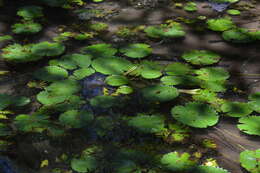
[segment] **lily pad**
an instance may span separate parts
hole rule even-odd
[[[55,81],[62,80],[68,77],[68,72],[64,69],[60,67],[56,66],[48,66],[44,67],[36,71],[33,75],[35,78],[46,81],[51,82]]]
[[[226,86],[226,81],[209,81],[201,80],[200,83],[201,88],[207,89],[213,92],[222,92],[226,91],[227,87]]]
[[[232,20],[230,19],[232,18],[226,17],[222,18],[212,19],[208,19],[207,22],[208,28],[214,31],[225,31],[231,29],[235,26]]]
[[[93,171],[98,167],[98,163],[95,157],[91,156],[85,156],[79,159],[72,159],[71,164],[71,166],[73,170],[78,172],[81,173],[88,173]]]
[[[218,115],[216,111],[210,106],[204,103],[198,102],[188,102],[190,103],[186,103],[185,106],[176,106],[172,108],[171,113],[174,118],[182,123],[192,127],[201,128],[207,128],[207,127],[215,125],[218,121],[219,116]]]
[[[179,154],[178,152],[169,152],[171,153],[164,154],[161,159],[161,161],[160,161],[163,166],[166,169],[170,171],[183,172],[187,172],[193,169],[196,165],[196,161],[192,161],[190,158],[190,154],[188,153]]]
[[[200,80],[194,76],[190,75],[178,75],[174,76],[165,76],[161,78],[161,82],[165,85],[176,85],[193,86],[198,86],[200,84]]]
[[[260,116],[249,116],[245,117],[241,117],[239,120],[239,123],[241,123],[237,125],[238,128],[245,133],[252,135],[256,135],[260,136]]]
[[[34,5],[30,6],[25,6],[21,8],[17,11],[17,15],[22,17],[23,19],[27,20],[31,20],[35,18],[43,17],[43,8],[39,6],[35,6]]]
[[[81,52],[87,53],[93,56],[93,58],[108,58],[112,57],[117,53],[117,49],[113,48],[111,44],[96,44],[82,48]]]
[[[253,112],[253,111],[249,105],[249,104],[241,102],[228,102],[224,103],[221,107],[221,110],[229,116],[234,117],[241,117],[246,116]]]
[[[154,102],[165,102],[170,101],[176,98],[179,94],[178,90],[174,87],[169,86],[157,85],[153,85],[155,86],[151,86],[144,88],[143,88],[141,92],[144,98],[149,101]]]
[[[91,68],[80,68],[82,69],[75,70],[73,74],[73,77],[71,77],[77,80],[80,80],[95,73],[95,70]]]
[[[81,88],[81,87],[77,81],[73,80],[63,80],[59,81],[56,81],[52,83],[52,84],[45,88],[46,91],[53,93],[53,94],[58,96],[59,95],[65,95],[69,96],[73,94],[78,92]]]
[[[166,74],[171,75],[184,75],[189,73],[193,70],[192,69],[188,64],[181,63],[179,62],[175,62],[175,63],[170,64],[166,66],[165,70]]]
[[[138,43],[134,44],[129,44],[129,45],[125,47],[120,49],[119,51],[125,55],[132,58],[143,58],[147,56],[152,53],[152,47],[151,49],[150,45],[145,44],[141,43]]]
[[[240,15],[242,13],[238,10],[234,9],[229,9],[231,10],[227,10],[227,13],[231,15]]]
[[[197,5],[195,2],[189,2],[184,6],[184,10],[189,12],[193,12],[198,10]]]
[[[151,26],[147,27],[144,31],[146,32],[147,36],[151,37],[152,38],[176,38],[185,36],[185,32],[180,24],[175,24],[171,26],[160,25],[162,26]]]
[[[156,133],[164,130],[164,120],[162,116],[156,115],[143,115],[143,114],[132,118],[128,121],[128,125],[131,126],[144,133]]]
[[[196,77],[202,80],[211,81],[224,81],[230,77],[228,72],[223,68],[215,67],[208,67],[206,68],[202,68],[198,70],[195,71],[195,72],[198,76]]]
[[[260,149],[258,149],[254,151],[252,150],[246,150],[240,153],[240,160],[241,166],[251,173],[259,173],[260,171]]]
[[[227,41],[229,41],[235,43],[247,43],[253,41],[253,40],[247,29],[241,28],[236,28],[234,29],[228,30],[223,32],[222,35],[223,39]]]
[[[59,43],[53,43],[45,41],[43,42],[42,42],[32,45],[32,46],[31,50],[33,54],[40,56],[57,56],[62,54],[65,50],[65,46],[63,44]]]
[[[92,62],[92,66],[96,71],[101,73],[104,74],[109,75],[111,74],[118,75],[122,74],[127,71],[133,66],[131,62],[125,59],[117,57],[111,57],[109,58],[98,58],[93,61]]]
[[[134,92],[132,91],[134,91],[132,87],[124,85],[122,86],[120,86],[116,91],[116,93],[125,94],[130,94]]]
[[[162,74],[162,67],[159,63],[151,61],[142,61],[140,65],[140,73],[143,78],[148,79],[154,79],[160,77]]]
[[[108,85],[115,86],[119,86],[123,85],[128,84],[128,80],[125,76],[117,75],[110,75],[112,76],[108,76],[105,80],[105,81]]]
[[[17,23],[13,25],[12,26],[12,31],[16,34],[34,34],[39,32],[43,29],[42,28],[41,24],[32,22],[29,22],[25,23]]]
[[[109,108],[115,106],[120,103],[116,97],[112,96],[97,96],[93,98],[90,101],[91,106],[103,108]]]
[[[259,113],[260,113],[260,92],[257,92],[249,95],[249,100],[250,100],[248,104],[250,105],[253,110]]]
[[[59,116],[59,119],[60,123],[66,126],[68,126],[72,128],[80,128],[86,126],[87,126],[88,123],[94,119],[93,114],[87,111],[80,111],[80,112],[76,110],[69,110]]]
[[[185,52],[182,56],[183,59],[190,63],[194,65],[210,65],[216,63],[220,60],[221,57],[217,54],[213,52],[205,50],[192,50],[188,52]]]
[[[223,168],[210,166],[201,165],[197,167],[196,168],[194,171],[194,172],[199,173],[230,173],[230,172],[224,169]]]
[[[47,91],[43,91],[41,92],[37,95],[37,99],[41,104],[46,105],[53,105],[64,102],[68,97],[67,95],[56,95],[50,92]]]

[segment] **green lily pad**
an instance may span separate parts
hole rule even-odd
[[[229,9],[231,10],[227,10],[227,13],[231,15],[240,15],[242,13],[238,10],[234,9]]]
[[[113,48],[111,44],[96,44],[82,48],[81,52],[87,53],[91,55],[95,58],[108,58],[112,57],[117,53],[117,49]]]
[[[112,96],[97,96],[93,98],[90,101],[91,106],[103,108],[109,108],[117,105],[118,103],[119,105],[118,99],[116,97]]]
[[[260,92],[257,92],[249,95],[249,100],[250,100],[248,104],[250,105],[253,110],[259,113],[260,113]]]
[[[259,173],[260,171],[260,149],[258,149],[254,151],[250,150],[246,150],[240,153],[240,160],[241,166],[251,173]]]
[[[81,173],[88,173],[93,171],[98,167],[98,163],[95,157],[91,156],[85,156],[79,159],[72,159],[71,164],[71,166],[73,170],[78,172]]]
[[[189,75],[180,75],[176,76],[165,76],[161,78],[161,82],[165,85],[176,85],[193,86],[198,86],[200,84],[200,80],[193,76]]]
[[[85,111],[80,111],[80,112],[76,110],[69,110],[59,116],[59,120],[61,124],[74,128],[80,128],[86,126],[87,126],[88,123],[94,119],[92,118],[94,118],[92,113]]]
[[[175,99],[179,94],[178,90],[174,87],[169,86],[157,85],[153,85],[155,86],[151,86],[144,88],[143,88],[141,92],[144,98],[149,101],[154,102],[166,102]]]
[[[164,154],[161,159],[160,161],[164,168],[170,171],[185,172],[192,170],[196,165],[196,161],[192,161],[190,158],[190,154],[188,153],[179,154],[178,152],[169,152],[171,153]]]
[[[92,67],[98,72],[103,73],[101,74],[112,75],[110,74],[118,75],[122,74],[130,69],[133,65],[131,62],[125,59],[117,57],[111,57],[109,58],[98,58],[93,61],[92,62]]]
[[[44,67],[36,71],[33,75],[35,78],[42,80],[51,82],[55,81],[62,80],[68,77],[68,72],[64,69],[57,66],[47,66],[45,67]]]
[[[73,94],[77,92],[81,89],[81,87],[77,81],[73,80],[63,80],[59,81],[56,81],[52,83],[52,84],[45,88],[46,91],[53,93],[53,94],[58,96],[59,95],[66,95],[68,96]]]
[[[17,15],[22,17],[23,19],[27,20],[31,20],[35,18],[43,17],[43,8],[39,6],[35,6],[34,5],[30,6],[25,6],[21,8],[17,11]]]
[[[230,19],[232,18],[226,17],[222,18],[212,19],[208,19],[207,22],[208,28],[214,31],[225,31],[231,29],[235,26],[232,20]]]
[[[181,63],[179,62],[175,62],[175,63],[170,64],[166,66],[165,70],[166,74],[171,75],[184,75],[189,73],[193,70],[192,69],[188,64]]]
[[[156,133],[164,130],[164,120],[162,116],[156,115],[144,115],[142,114],[132,118],[128,121],[128,125],[135,128],[140,131],[144,133]]]
[[[151,37],[152,38],[176,38],[185,36],[185,32],[180,24],[174,24],[171,26],[167,26],[163,25],[159,26],[151,26],[147,27],[144,31],[146,32],[147,36]]]
[[[33,54],[31,51],[31,49],[32,45],[23,45],[25,46],[18,44],[12,44],[2,49],[3,53],[1,55],[4,60],[17,63],[26,62],[36,61],[42,58],[41,56]]]
[[[241,123],[237,125],[238,128],[245,133],[252,135],[256,135],[260,136],[260,116],[249,116],[245,117],[241,117],[239,120],[239,123]]]
[[[117,93],[124,94],[130,94],[134,92],[132,91],[134,91],[132,87],[124,85],[122,86],[120,86],[116,91]]]
[[[62,54],[65,50],[65,46],[63,44],[59,43],[53,43],[45,41],[43,42],[42,42],[32,45],[32,46],[31,50],[33,54],[40,56],[57,56]]]
[[[230,77],[228,72],[223,68],[215,67],[208,67],[206,68],[202,68],[198,70],[194,71],[196,72],[194,73],[198,75],[197,78],[202,79],[200,80],[213,81],[224,81]]]
[[[184,10],[189,12],[193,12],[198,10],[197,5],[195,2],[189,2],[184,6]]]
[[[134,44],[129,44],[129,45],[125,47],[120,49],[119,51],[125,55],[132,58],[143,58],[151,54],[152,52],[152,47],[151,49],[150,45],[145,44],[141,43],[138,43]]]
[[[12,26],[12,31],[16,34],[34,34],[40,32],[42,29],[42,25],[38,23],[30,22],[26,22],[28,23],[17,23],[13,25]]]
[[[219,116],[218,115],[216,111],[210,106],[204,103],[196,102],[188,102],[190,103],[186,103],[185,106],[176,106],[172,108],[171,113],[174,118],[184,124],[192,127],[201,128],[207,128],[207,127],[215,125],[218,121]]]
[[[128,80],[125,76],[117,75],[110,75],[112,76],[108,76],[105,80],[105,81],[108,85],[115,86],[119,86],[123,85],[128,84]]]
[[[221,107],[221,110],[229,116],[234,117],[241,117],[246,116],[253,112],[253,111],[249,105],[249,104],[241,102],[228,102],[224,103]]]
[[[241,28],[236,28],[234,29],[228,30],[223,32],[222,35],[223,39],[227,41],[229,41],[235,43],[247,43],[253,41],[253,40],[247,29]]]
[[[46,105],[53,105],[64,102],[68,97],[68,95],[56,95],[50,92],[46,91],[43,91],[39,93],[36,98],[37,98],[37,99],[41,104]]]
[[[80,80],[95,73],[95,70],[91,68],[80,68],[82,69],[75,70],[73,74],[73,78],[77,79],[75,80]]]
[[[182,56],[183,59],[190,63],[194,65],[210,65],[216,63],[220,60],[221,57],[217,54],[213,52],[205,50],[192,50],[188,52],[185,52]]]
[[[200,83],[201,88],[207,89],[213,92],[222,92],[226,91],[227,87],[226,86],[226,81],[209,81],[201,80]]]
[[[143,61],[142,61],[140,65],[140,73],[143,78],[148,79],[154,79],[160,77],[162,75],[161,70],[162,72],[162,67],[159,63],[151,61],[145,61],[147,60]]]
[[[6,94],[0,94],[0,110],[4,110],[6,108],[11,105],[18,106],[24,106],[30,103],[31,100],[29,98],[20,96],[13,96]]]

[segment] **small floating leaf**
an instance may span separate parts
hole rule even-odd
[[[93,120],[93,114],[89,112],[85,111],[80,111],[80,112],[76,110],[69,110],[59,116],[59,121],[64,125],[74,128],[80,128],[88,125],[86,124]]]
[[[254,151],[250,150],[246,150],[240,153],[240,160],[241,166],[251,173],[256,173],[260,172],[260,149],[258,149]]]
[[[245,117],[241,117],[239,120],[239,123],[241,123],[237,125],[238,128],[245,133],[252,135],[256,135],[260,136],[260,116],[249,116]]]
[[[188,52],[185,52],[182,56],[182,58],[194,65],[210,65],[216,63],[220,60],[221,57],[217,54],[213,52],[205,50],[192,50]]]
[[[65,46],[63,44],[59,43],[53,43],[45,41],[43,42],[42,42],[32,45],[32,46],[31,50],[33,54],[41,56],[57,56],[62,54],[65,50]]]
[[[13,25],[12,26],[12,31],[16,34],[34,34],[39,32],[43,29],[42,28],[41,24],[32,22],[29,22],[25,23],[17,23]]]
[[[223,81],[229,78],[229,74],[225,69],[217,67],[208,67],[206,68],[202,68],[198,70],[195,71],[195,72],[198,76],[196,77],[202,80],[211,81]]]
[[[159,63],[151,61],[142,61],[140,65],[140,73],[143,78],[148,79],[152,79],[160,77],[162,75],[161,70],[162,70],[162,66]]]
[[[234,117],[241,117],[246,116],[253,112],[253,111],[247,103],[239,102],[229,102],[229,101],[225,103],[221,106],[221,110],[229,116]]]
[[[222,35],[222,36],[224,40],[236,43],[247,43],[253,41],[253,39],[249,33],[247,29],[241,28],[236,28],[234,29],[228,30],[223,32]]]
[[[117,75],[110,75],[112,76],[108,76],[105,80],[105,81],[108,85],[115,86],[119,86],[123,85],[128,84],[128,80],[125,76]]]
[[[176,62],[171,64],[170,64],[166,66],[165,70],[166,74],[171,75],[184,75],[190,73],[192,71],[191,67],[187,64]]]
[[[91,55],[95,58],[109,58],[113,56],[117,53],[117,49],[113,48],[111,44],[96,44],[82,48],[81,52],[87,53]]]
[[[51,82],[64,79],[68,77],[68,72],[64,69],[60,67],[56,66],[47,66],[45,67],[44,67],[38,70],[33,74],[35,78],[42,80]]]
[[[95,157],[91,156],[85,156],[79,159],[72,159],[71,164],[72,169],[75,171],[82,173],[88,173],[93,171],[98,167],[98,163]]]
[[[34,5],[30,6],[25,6],[21,8],[17,11],[17,15],[22,17],[26,20],[31,20],[35,18],[38,18],[43,16],[43,8],[39,6],[35,6]]]
[[[129,44],[129,45],[125,47],[120,49],[120,52],[129,57],[134,58],[143,58],[147,56],[152,53],[152,47],[151,49],[150,45],[145,44],[141,43],[138,43],[134,44]]]
[[[210,166],[199,165],[201,166],[196,167],[194,171],[194,172],[199,173],[231,173],[226,170],[222,168]]]
[[[114,106],[118,104],[118,99],[116,97],[112,96],[97,96],[95,97],[90,100],[90,104],[95,107],[105,108],[109,108]]]
[[[249,95],[249,101],[250,99],[249,104],[253,110],[259,113],[260,113],[260,92],[257,92]]]
[[[209,19],[207,20],[208,28],[214,31],[225,31],[230,29],[234,27],[235,26],[232,20],[230,19],[232,18],[226,17],[225,18]]]

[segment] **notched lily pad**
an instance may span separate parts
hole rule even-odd
[[[103,44],[96,44],[82,48],[81,52],[87,53],[91,55],[95,58],[108,58],[112,57],[117,53],[117,49],[113,48],[111,44],[107,44],[101,43]]]
[[[64,79],[68,77],[68,72],[64,69],[60,67],[56,66],[48,66],[44,67],[36,71],[33,75],[35,78],[46,81],[51,82],[60,80]]]
[[[202,68],[198,70],[195,71],[195,72],[198,76],[196,77],[202,80],[211,81],[224,81],[229,78],[229,74],[224,68],[214,67],[209,67],[207,68]]]
[[[246,150],[240,153],[240,160],[241,166],[251,173],[256,173],[260,172],[260,149],[258,149],[254,151],[252,150]]]
[[[217,54],[213,52],[205,50],[192,50],[188,52],[185,52],[182,56],[183,59],[190,63],[194,65],[210,65],[216,63],[220,60],[221,57]]]
[[[260,92],[257,92],[249,95],[249,100],[250,100],[248,104],[249,104],[252,109],[257,112],[260,113]]]
[[[171,64],[170,64],[166,66],[165,70],[166,74],[171,75],[183,75],[188,74],[192,72],[192,68],[187,64],[182,63],[178,62],[176,62]]]
[[[240,102],[230,102],[228,101],[221,106],[221,110],[229,116],[234,117],[241,117],[246,116],[253,112],[253,111],[250,106],[246,103]]]
[[[237,125],[238,128],[245,133],[252,135],[256,135],[260,136],[260,116],[249,116],[245,117],[241,117],[239,120],[239,123],[241,123]]]
[[[207,22],[208,28],[214,31],[225,31],[230,29],[234,27],[235,27],[235,26],[232,20],[230,19],[232,18],[226,17],[222,18],[212,19],[208,19]]]
[[[59,43],[53,43],[45,41],[43,42],[42,42],[32,45],[32,46],[31,50],[33,54],[41,56],[57,56],[62,54],[65,50],[65,46],[63,44]]]
[[[115,86],[119,86],[123,85],[128,84],[128,80],[125,76],[119,75],[110,75],[112,76],[108,76],[105,80],[105,81],[108,85]]]
[[[129,44],[129,45],[125,47],[120,49],[120,52],[124,54],[126,56],[133,58],[143,58],[151,54],[152,52],[152,47],[151,49],[150,45],[141,43],[137,43],[133,44]]]

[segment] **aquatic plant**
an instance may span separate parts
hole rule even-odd
[[[112,76],[108,76],[105,80],[105,81],[108,85],[115,86],[119,86],[123,85],[128,84],[129,81],[128,80],[125,76],[117,75],[110,75]]]
[[[253,112],[253,111],[247,103],[239,102],[232,102],[228,101],[226,102],[221,106],[221,110],[229,116],[234,117],[241,117],[246,116]]]
[[[238,128],[245,133],[248,134],[252,135],[256,135],[260,136],[260,116],[256,116],[252,115],[251,116],[243,117],[240,118],[239,121],[240,124],[237,125]]]
[[[249,104],[252,109],[257,112],[260,113],[260,92],[258,92],[250,94],[248,98],[250,99],[248,100],[250,100],[248,104]]]
[[[85,53],[87,53],[91,55],[96,58],[108,58],[112,57],[117,53],[117,49],[113,48],[111,44],[106,44],[100,43],[102,44],[96,44],[85,47],[84,47],[80,50]]]
[[[191,12],[193,12],[198,10],[197,5],[195,2],[188,2],[184,7],[183,9],[186,11]]]
[[[146,79],[152,79],[159,78],[162,74],[162,66],[158,63],[154,61],[149,61],[145,60],[141,62],[138,70],[141,76]]]
[[[199,75],[197,77],[197,78],[202,80],[209,81],[224,81],[230,77],[228,72],[225,69],[217,67],[208,67],[206,68],[202,68],[198,70],[195,70],[195,74]]]
[[[218,62],[220,60],[221,56],[213,52],[205,50],[190,50],[192,51],[185,52],[181,57],[188,62],[194,65],[210,65]]]
[[[33,44],[31,48],[32,53],[39,56],[57,56],[62,54],[65,50],[65,46],[63,44],[59,43],[53,43],[45,41],[44,42],[36,43],[38,44]]]
[[[59,122],[64,125],[68,127],[69,128],[80,128],[86,126],[88,126],[86,125],[94,119],[92,118],[94,118],[92,113],[87,111],[70,110],[63,113],[59,116]]]
[[[16,34],[34,34],[39,32],[43,29],[42,28],[41,24],[32,22],[28,22],[24,23],[17,23],[13,25],[12,26],[12,31]]]
[[[171,25],[167,25],[153,26],[148,26],[144,31],[147,35],[148,36],[152,38],[176,38],[183,37],[185,36],[185,32],[182,26],[178,23],[175,23]]]
[[[182,63],[178,62],[173,62],[175,63],[168,64],[164,70],[167,73],[165,74],[172,75],[183,75],[188,74],[192,72],[192,68],[187,64]]]
[[[34,72],[33,76],[38,79],[51,82],[54,81],[60,80],[64,79],[68,77],[68,72],[64,69],[58,66],[46,66],[40,69],[35,72]]]
[[[240,160],[241,166],[251,173],[258,173],[260,170],[260,160],[259,162],[260,156],[260,149],[258,149],[254,151],[250,150],[246,150],[240,153]]]
[[[186,106],[176,106],[171,109],[171,113],[173,117],[174,118],[182,123],[192,127],[201,128],[207,128],[208,126],[212,126],[216,124],[218,121],[219,116],[218,115],[216,111],[210,106],[204,103],[198,102],[189,102],[184,105]]]
[[[141,43],[137,43],[133,44],[130,44],[125,47],[119,49],[121,50],[118,50],[126,56],[132,58],[143,58],[151,54],[152,52],[152,47],[151,49],[150,45]]]
[[[82,158],[77,159],[75,158],[71,160],[71,165],[72,169],[78,172],[82,173],[86,173],[94,171],[98,166],[98,163],[95,157],[91,156],[87,156],[89,155],[85,156],[80,157]]]
[[[31,102],[30,98],[25,97],[21,96],[14,96],[6,94],[1,94],[0,92],[0,110],[3,110],[9,106],[17,106],[19,107],[24,106],[30,103]]]
[[[18,9],[17,14],[17,15],[22,17],[24,20],[28,20],[30,21],[36,18],[44,17],[43,16],[43,8],[41,6],[37,6],[34,5],[30,6],[25,6],[21,8]]]
[[[235,26],[232,20],[230,19],[232,18],[226,17],[223,18],[209,19],[207,21],[208,28],[214,31],[224,31],[234,28]]]
[[[253,38],[249,35],[249,31],[247,29],[243,28],[235,28],[233,29],[224,31],[222,34],[222,36],[224,40],[236,43],[245,43],[252,42],[253,40]]]
[[[197,167],[193,170],[193,171],[197,173],[231,173],[226,170],[222,168],[218,167],[210,166],[201,165]]]

